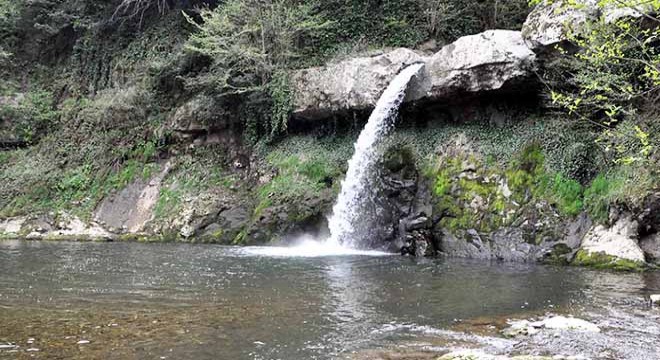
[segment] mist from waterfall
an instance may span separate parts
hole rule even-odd
[[[331,245],[336,245],[351,248],[360,248],[360,239],[368,236],[369,222],[368,206],[371,195],[371,187],[372,183],[370,178],[373,174],[374,166],[379,161],[379,155],[376,150],[378,144],[392,129],[400,107],[405,98],[408,85],[425,65],[420,63],[411,65],[400,72],[393,80],[378,101],[366,125],[355,144],[355,152],[348,164],[348,170],[345,178],[342,182],[341,192],[333,208],[333,213],[329,220],[330,237],[327,242]]]

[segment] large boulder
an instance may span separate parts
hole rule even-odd
[[[523,83],[532,77],[535,64],[535,55],[525,44],[520,32],[504,30],[491,30],[480,34],[464,37],[444,47],[432,57],[424,57],[409,49],[401,48],[377,56],[356,58],[331,65],[301,70],[292,74],[291,81],[295,93],[293,115],[298,118],[311,119],[320,119],[339,112],[362,110],[373,108],[384,90],[401,69],[413,63],[423,62],[427,65],[423,75],[409,86],[406,101],[412,101],[424,99],[446,101],[453,101],[457,95],[470,94],[510,89],[510,85]]]
[[[295,92],[294,105],[294,115],[305,118],[319,118],[326,117],[335,112],[350,110],[361,110],[374,107],[382,93],[395,76],[407,65],[424,60],[422,56],[409,49],[400,48],[389,52],[375,56],[355,58],[332,65],[301,70],[293,74],[291,80]]]
[[[571,6],[565,1],[562,0],[558,1],[545,1],[534,8],[528,17],[522,28],[522,35],[529,47],[536,52],[541,52],[548,48],[567,40],[568,33],[584,27],[587,22],[598,19],[600,13],[597,4],[598,0],[572,0],[580,6]]]
[[[576,264],[581,265],[600,267],[611,267],[615,268],[629,264],[636,264],[640,265],[645,264],[645,256],[643,251],[638,244],[638,232],[639,224],[629,216],[621,218],[610,228],[600,225],[593,227],[587,234],[583,240],[581,247],[575,259]]]
[[[428,96],[434,99],[448,99],[453,96],[464,93],[477,93],[498,90],[506,90],[512,85],[524,83],[530,78],[535,67],[535,55],[526,45],[520,32],[504,30],[490,30],[479,34],[462,37],[455,42],[444,47],[437,53],[431,57],[427,64],[427,70],[430,76],[431,86]]]

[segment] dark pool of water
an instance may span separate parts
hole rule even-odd
[[[615,321],[610,326],[624,333],[633,327],[645,326],[648,331],[630,337],[654,339],[657,311],[645,307],[645,295],[660,292],[660,278],[656,273],[638,274],[617,274],[572,268],[450,260],[429,260],[387,256],[356,256],[301,258],[255,256],[249,249],[175,244],[102,243],[64,243],[0,241],[0,344],[12,344],[19,347],[0,349],[0,359],[32,355],[38,358],[197,359],[318,359],[351,357],[367,349],[394,346],[424,333],[425,337],[434,332],[419,329],[447,329],[469,319],[519,317],[548,311],[586,316],[602,323]],[[648,351],[644,344],[635,347],[643,353]]]

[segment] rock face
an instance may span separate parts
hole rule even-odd
[[[291,76],[291,82],[294,89],[294,117],[308,119],[320,119],[336,113],[369,109],[373,107],[386,87],[402,68],[417,62],[425,62],[427,66],[423,78],[410,85],[406,101],[425,100],[453,101],[454,96],[462,94],[474,94],[508,89],[508,85],[524,83],[532,76],[535,62],[535,55],[525,44],[520,32],[503,30],[490,30],[480,34],[464,37],[444,47],[431,57],[424,57],[408,49],[398,49],[377,56],[357,58],[324,67],[313,68],[297,71]]]
[[[94,216],[95,220],[100,223],[117,232],[126,231],[130,233],[137,233],[143,231],[146,224],[153,217],[153,209],[157,202],[159,197],[162,182],[170,170],[170,163],[164,165],[162,170],[148,181],[144,181],[140,178],[127,186],[118,193],[108,197],[101,203]]]
[[[660,234],[654,234],[644,238],[640,240],[639,244],[649,262],[653,262],[660,265]]]
[[[357,58],[352,59],[328,66],[301,70],[293,74],[291,80],[295,92],[294,107],[294,116],[306,118],[321,118],[326,117],[335,112],[340,112],[348,110],[361,110],[370,108],[374,106],[382,93],[394,77],[407,65],[425,60],[424,58],[411,50],[401,48],[377,56]]]
[[[539,53],[551,50],[554,46],[567,40],[567,35],[571,32],[578,34],[587,30],[584,25],[589,21],[601,19],[607,23],[611,23],[623,18],[638,18],[653,11],[652,5],[646,4],[639,5],[634,8],[620,6],[616,3],[600,6],[598,0],[566,0],[546,1],[535,7],[528,17],[522,28],[522,34],[528,46],[535,52]]]
[[[567,33],[568,29],[581,29],[587,21],[597,19],[599,15],[597,4],[598,0],[576,0],[581,6],[575,8],[569,7],[565,1],[559,1],[545,2],[535,7],[528,17],[522,28],[522,34],[528,46],[536,52],[540,52],[563,41],[567,40]]]
[[[535,67],[535,55],[526,45],[520,32],[501,30],[490,30],[479,34],[460,38],[455,42],[444,47],[428,61],[427,68],[432,86],[428,96],[433,99],[446,99],[454,95],[465,93],[475,93],[498,90],[503,90],[509,85],[526,81]]]
[[[638,223],[629,217],[626,217],[619,220],[610,228],[606,228],[601,225],[595,227],[583,238],[581,249],[589,254],[602,254],[620,259],[628,260],[636,262],[645,263],[645,258],[644,253],[637,243],[638,229]]]

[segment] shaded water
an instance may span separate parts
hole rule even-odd
[[[0,359],[33,356],[37,358],[176,359],[315,359],[372,357],[372,349],[441,348],[447,345],[441,338],[447,329],[456,337],[462,331],[472,331],[469,324],[494,323],[506,317],[519,318],[548,311],[581,315],[605,328],[598,337],[581,339],[580,352],[588,355],[610,351],[618,358],[658,358],[654,343],[660,336],[658,310],[645,307],[645,295],[660,292],[659,274],[617,274],[576,269],[449,260],[419,260],[394,256],[280,257],[274,249],[162,244],[110,243],[65,243],[0,241],[0,344],[14,344],[21,347],[0,349]],[[538,338],[538,343],[525,344],[524,352],[572,350],[575,346]],[[505,352],[522,347],[489,333],[484,343]]]

